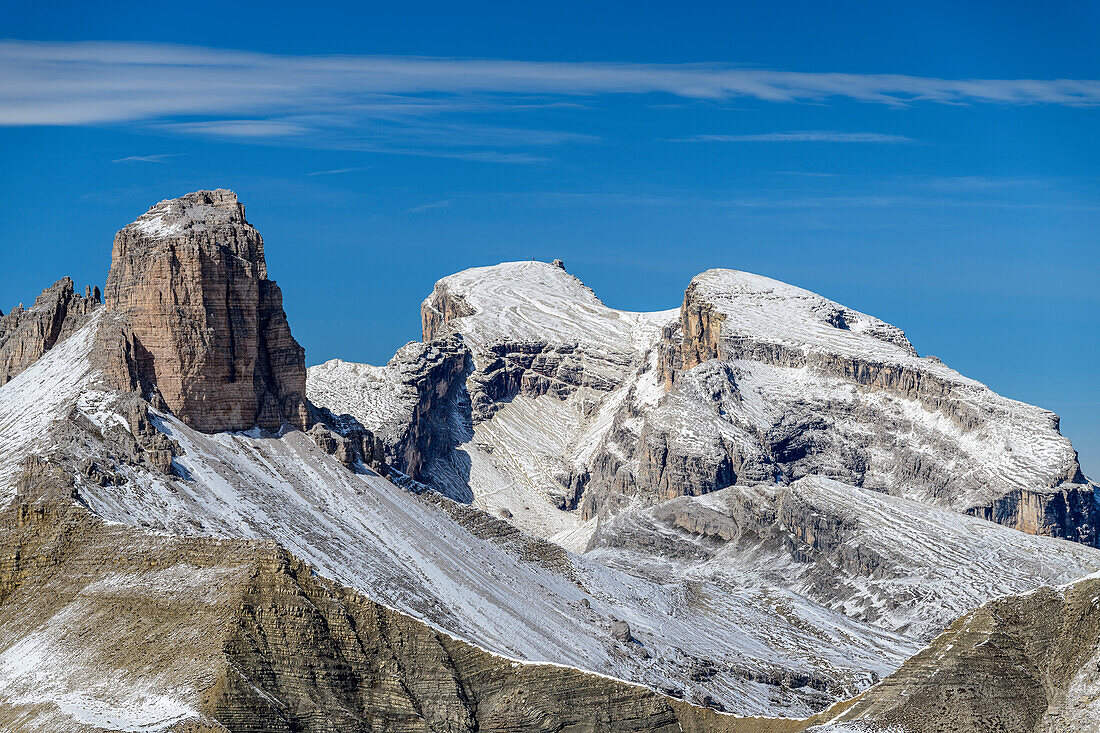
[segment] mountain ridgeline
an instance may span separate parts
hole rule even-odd
[[[751,273],[712,269],[692,279],[678,308],[644,314],[609,308],[560,262],[514,262],[462,271],[438,281],[421,307],[422,334],[381,367],[335,360],[309,368],[267,268],[263,242],[234,193],[220,188],[160,202],[116,234],[106,286],[79,293],[67,277],[0,318],[0,726],[6,730],[281,731],[763,731],[1070,731],[1099,721],[1098,521],[1095,492],[1053,413],[1003,397],[916,350],[901,329],[805,290]]]

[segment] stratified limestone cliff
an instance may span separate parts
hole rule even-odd
[[[448,457],[461,441],[461,434],[470,429],[465,387],[466,377],[471,367],[470,353],[459,336],[443,333],[427,342],[411,342],[400,349],[383,369],[334,360],[310,369],[315,373],[327,375],[325,381],[315,380],[309,385],[309,398],[317,404],[340,404],[341,415],[333,415],[333,426],[342,431],[365,429],[381,443],[385,463],[417,481],[428,480],[427,467],[438,459]],[[384,404],[384,415],[374,409]]]
[[[177,199],[162,201],[116,235],[105,295],[106,310],[114,317],[103,346],[108,370],[117,387],[154,395],[164,406],[193,427],[209,432],[252,428],[278,429],[285,421],[301,429],[308,427],[310,412],[305,399],[304,351],[291,335],[278,286],[268,279],[262,237],[245,219],[244,209],[233,192],[220,189],[192,193]]]
[[[38,296],[30,309],[25,309],[20,305],[5,315],[0,315],[0,385],[5,384],[32,364],[47,351],[76,331],[86,322],[88,317],[100,304],[99,288],[88,289],[84,297],[75,293],[72,279],[66,277],[45,290]]]
[[[694,278],[685,295],[678,323],[664,329],[658,364],[668,390],[680,378],[684,389],[712,395],[720,412],[733,417],[752,396],[747,388],[760,371],[770,381],[789,381],[794,388],[787,397],[770,385],[779,421],[757,434],[770,471],[729,441],[714,441],[713,459],[697,473],[707,486],[720,487],[739,475],[751,480],[784,474],[791,478],[817,473],[896,494],[909,494],[1030,533],[1064,538],[1096,546],[1100,524],[1092,484],[1084,477],[1070,442],[1058,434],[1057,415],[998,397],[985,387],[943,366],[936,358],[921,359],[900,329],[803,290],[765,278],[716,269]],[[686,459],[681,452],[673,450],[641,474],[642,480]],[[956,459],[960,442],[977,440],[989,446],[963,464]],[[798,393],[801,372],[814,375],[818,393]],[[649,442],[674,441],[671,432],[650,431]],[[923,415],[906,408],[918,404]]]
[[[692,279],[678,310],[635,314],[610,308],[558,264],[517,262],[464,271],[440,280],[421,308],[425,342],[445,333],[459,333],[474,357],[466,385],[473,435],[465,446],[470,470],[420,478],[438,488],[466,480],[468,493],[494,511],[507,511],[523,528],[550,536],[621,509],[761,482],[784,485],[806,476],[821,476],[975,515],[1024,531],[1098,545],[1100,526],[1092,484],[1082,475],[1077,457],[1053,413],[1002,397],[929,357],[920,357],[901,329],[800,288],[750,273],[712,269]],[[319,372],[311,389],[323,394],[325,375]],[[507,497],[500,486],[524,487],[517,496]]]

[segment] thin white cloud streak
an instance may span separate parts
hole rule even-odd
[[[378,168],[378,166],[363,166],[359,167],[347,167],[334,169],[314,171],[305,174],[310,177],[328,175],[335,175],[370,170]]]
[[[859,132],[818,131],[792,131],[755,134],[736,134],[732,135],[706,134],[679,139],[678,142],[800,142],[863,143],[891,144],[916,142],[914,139],[901,135]]]
[[[779,103],[821,102],[836,99],[900,106],[920,103],[1022,105],[1044,104],[1087,107],[1100,105],[1100,80],[948,79],[902,75],[790,72],[716,64],[668,65],[624,63],[579,63],[476,59],[373,56],[293,56],[155,43],[105,42],[43,42],[0,40],[0,126],[150,125],[167,132],[236,141],[406,153],[511,162],[532,162],[543,159],[529,152],[501,150],[595,141],[591,137],[560,131],[481,125],[470,117],[496,111],[525,115],[550,107],[576,107],[602,95],[665,95],[687,100],[726,100],[749,98]]]
[[[111,163],[125,163],[130,162],[153,163],[161,163],[170,158],[180,157],[186,154],[180,153],[172,153],[170,154],[134,155],[124,157],[112,160]]]
[[[405,209],[400,213],[405,214],[420,213],[436,209],[447,208],[451,206],[456,200],[452,198],[413,207]]]
[[[231,110],[309,109],[313,105],[345,108],[361,105],[383,109],[387,101],[400,106],[433,105],[431,100],[378,99],[387,95],[534,94],[568,96],[663,93],[686,98],[717,99],[749,97],[778,102],[821,100],[836,97],[895,105],[921,101],[961,103],[1100,105],[1100,80],[945,79],[894,74],[859,74],[795,72],[713,65],[535,62],[500,60],[370,56],[292,56],[163,44],[115,42],[39,42],[0,40],[0,125],[64,125],[127,121],[193,114],[224,114]]]

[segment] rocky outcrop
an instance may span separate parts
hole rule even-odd
[[[359,463],[384,476],[388,474],[384,446],[379,438],[348,416],[335,416],[326,410],[322,412],[322,421],[315,424],[308,430],[308,434],[325,453],[333,456],[347,467],[354,469]]]
[[[422,304],[421,309],[422,331],[422,341],[428,342],[450,331],[452,322],[456,319],[472,315],[476,312],[473,307],[469,305],[461,294],[453,293],[441,280],[434,288],[432,293]]]
[[[99,288],[87,288],[83,296],[74,293],[73,281],[67,276],[46,289],[38,296],[30,309],[24,309],[21,304],[5,315],[0,315],[0,385],[5,384],[32,364],[47,351],[80,328],[91,314],[101,303]]]
[[[304,351],[292,336],[282,306],[281,290],[268,277],[261,235],[246,221],[244,209],[232,191],[220,190],[195,192],[177,199],[162,201],[116,235],[105,296],[106,309],[113,317],[103,349],[118,356],[107,356],[107,373],[117,388],[140,390],[194,428],[209,432],[252,428],[278,429],[285,421],[301,429],[308,427],[310,414],[305,395]]]
[[[984,386],[945,368],[937,358],[921,359],[900,329],[803,290],[745,273],[713,270],[694,279],[684,295],[679,322],[664,329],[656,352],[660,379],[674,399],[685,392],[713,405],[719,418],[711,429],[693,423],[696,439],[685,452],[674,437],[684,426],[661,421],[647,427],[634,479],[639,494],[667,497],[664,475],[683,473],[684,495],[755,480],[787,481],[814,474],[893,493],[912,492],[920,497],[1030,533],[1070,539],[1096,546],[1100,512],[1068,441],[1058,434],[1057,415],[999,398]],[[1015,455],[1008,439],[984,447],[986,465],[974,460],[956,468],[956,443],[964,435],[985,437],[1009,426],[1040,437],[1051,447],[1030,458]],[[755,374],[766,374],[771,425],[761,424],[757,413],[741,419],[746,389]],[[1027,479],[1035,488],[1020,489],[1018,475],[1041,467],[1041,476]],[[790,398],[775,389],[775,381],[789,382]],[[917,403],[923,414],[915,415],[900,406]],[[817,393],[804,389],[810,374]],[[944,417],[953,426],[939,427]]]
[[[1096,485],[1082,479],[1080,484],[1068,484],[1055,491],[1041,492],[1017,489],[996,499],[988,505],[970,508],[967,513],[1032,534],[1051,536],[1097,546],[1100,526],[1100,513],[1097,506]]]
[[[671,388],[677,371],[692,368],[711,359],[722,358],[721,343],[721,326],[725,316],[717,311],[712,304],[697,296],[694,283],[689,285],[682,303],[678,328],[674,325],[665,328],[662,333],[663,338],[659,350],[659,366],[666,388]]]
[[[1100,730],[1100,705],[1095,694],[1100,682],[1100,579],[1091,576],[1062,589],[1042,588],[1030,594],[996,600],[957,620],[931,644],[859,699],[831,725],[819,727],[814,731],[895,730],[905,733],[975,733],[994,730],[1006,733],[1061,733]]]
[[[814,476],[783,486],[765,484],[733,486],[699,498],[681,497],[642,511],[622,512],[599,523],[588,552],[644,572],[657,563],[633,560],[639,548],[667,563],[688,562],[698,575],[721,579],[724,572],[735,573],[738,588],[777,583],[830,609],[842,609],[846,615],[927,644],[958,616],[998,596],[1027,591],[1043,583],[1064,583],[1100,568],[1100,552],[1082,545],[1033,536],[924,504],[858,488]]]
[[[496,343],[487,347],[481,363],[468,381],[473,416],[476,421],[490,420],[495,412],[517,395],[536,397],[547,395],[564,400],[582,386],[602,392],[610,392],[618,383],[602,371],[586,369],[586,364],[594,359],[575,344],[552,344],[537,341]],[[628,364],[620,364],[624,369]]]
[[[426,344],[411,344],[399,353],[400,366],[395,365],[402,376],[402,381],[410,390],[411,417],[403,429],[392,435],[390,446],[393,465],[417,481],[426,480],[425,468],[435,457],[446,454],[458,445],[463,437],[455,434],[468,426],[469,417],[465,406],[464,381],[470,369],[470,353],[458,335],[442,336]]]

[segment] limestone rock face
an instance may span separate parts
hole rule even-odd
[[[0,318],[0,385],[5,384],[29,366],[57,343],[73,333],[86,322],[87,318],[100,304],[100,288],[88,289],[84,296],[75,294],[72,280],[66,277],[46,289],[38,296],[30,309],[23,309],[21,305]]]
[[[192,193],[177,199],[162,201],[116,235],[106,290],[106,306],[119,328],[117,349],[125,355],[108,370],[116,386],[155,393],[165,407],[193,427],[209,432],[252,428],[277,429],[285,421],[303,430],[311,418],[305,397],[304,351],[292,336],[283,308],[281,290],[268,278],[262,236],[246,221],[244,208],[232,191],[220,189]]]
[[[427,482],[426,468],[440,457],[448,457],[469,429],[469,402],[466,398],[465,383],[471,360],[470,352],[459,336],[443,334],[425,343],[411,342],[397,352],[386,367],[372,367],[335,360],[310,368],[309,397],[314,403],[339,404],[341,413],[326,418],[338,432],[351,437],[365,430],[376,437],[383,447],[385,463],[417,481]],[[384,413],[379,411],[379,405],[386,405]]]
[[[766,277],[732,270],[709,270],[692,279],[678,308],[647,314],[609,308],[582,282],[552,263],[515,262],[459,272],[439,281],[421,308],[425,343],[449,332],[461,336],[474,361],[465,383],[473,435],[463,446],[470,468],[424,479],[426,483],[465,482],[476,503],[495,513],[507,508],[521,527],[549,537],[637,504],[646,505],[758,483],[784,485],[814,475],[979,516],[1026,532],[1069,539],[1096,547],[1100,522],[1093,485],[1082,474],[1075,452],[1053,413],[1002,397],[931,357],[921,357],[900,328],[811,292]],[[327,392],[319,372],[315,393]],[[397,414],[382,408],[380,423]]]
[[[834,721],[836,725],[811,729],[817,731],[892,730],[926,733],[964,733],[995,730],[1010,733],[1059,733],[1100,729],[1100,709],[1095,692],[1100,681],[1100,603],[1100,578],[1090,576],[1071,585],[1057,589],[1045,587],[1032,593],[993,601],[956,621],[952,626]]]

